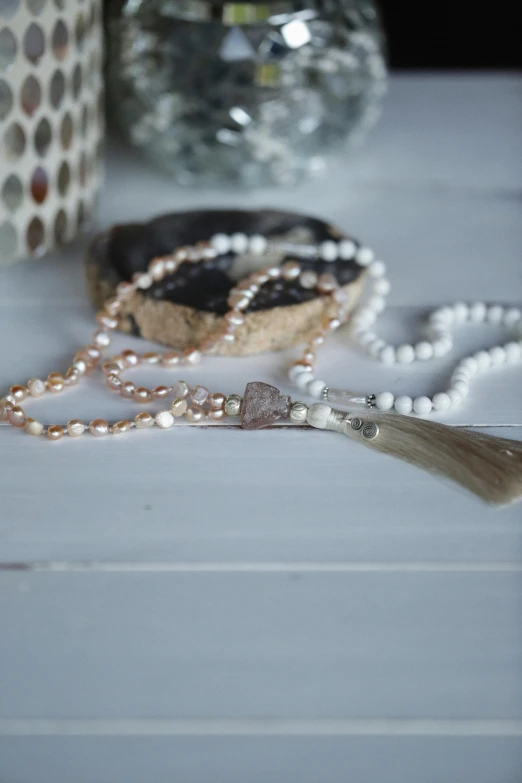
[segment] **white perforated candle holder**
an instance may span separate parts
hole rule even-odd
[[[102,165],[102,139],[104,127],[102,81],[102,0],[3,0],[0,4],[0,264],[41,255],[46,251],[71,241],[91,216],[101,181]]]

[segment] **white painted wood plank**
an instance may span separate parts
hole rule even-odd
[[[0,624],[2,628],[2,666],[0,672],[0,718],[5,719],[211,719],[281,719],[286,720],[383,719],[396,716],[405,719],[480,720],[517,719],[522,728],[521,623],[520,574],[115,574],[1,573],[0,578]]]
[[[0,563],[41,561],[198,562],[271,562],[275,561],[350,562],[521,562],[522,532],[520,505],[494,511],[464,492],[396,460],[371,453],[336,434],[284,429],[248,433],[241,430],[180,428],[174,432],[150,432],[139,438],[120,439],[49,444],[0,428],[1,495],[0,522]],[[493,431],[522,438],[522,429],[502,428]]]
[[[6,781],[20,783],[139,783],[150,780],[156,783],[252,783],[286,783],[298,780],[302,783],[365,783],[373,782],[384,783],[438,783],[445,780],[469,783],[518,783],[522,766],[522,744],[519,738],[327,738],[176,738],[58,738],[0,739],[0,757],[2,761],[2,776]]]

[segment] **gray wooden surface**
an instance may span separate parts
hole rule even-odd
[[[0,427],[0,783],[288,783],[419,783],[518,783],[522,778],[522,506],[491,512],[468,495],[402,464],[375,456],[332,434],[283,429],[255,433],[186,427],[127,438],[47,444]],[[301,209],[331,219],[372,244],[389,264],[393,287],[388,332],[404,336],[427,306],[459,298],[522,301],[520,197],[522,162],[519,132],[522,122],[521,80],[514,76],[395,77],[382,122],[365,147],[332,170],[325,180],[287,191],[197,193],[180,189],[127,153],[111,146],[99,226],[192,205],[241,204]],[[0,270],[0,385],[63,367],[64,360],[91,332],[92,312],[85,298],[80,246],[43,261]],[[384,368],[348,349],[342,332],[324,354],[319,371],[330,383],[416,393],[441,389],[452,364],[444,360],[418,368]],[[472,389],[468,404],[447,419],[522,440],[521,374],[517,368],[500,371]],[[240,391],[247,380],[262,379],[284,386],[285,356],[265,356],[241,360],[210,359],[189,376],[226,392]],[[31,407],[37,416],[128,416],[126,404],[91,381],[77,393]],[[459,333],[456,354],[496,339],[495,329]]]

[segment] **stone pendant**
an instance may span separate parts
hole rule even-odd
[[[242,419],[242,427],[246,429],[257,429],[268,426],[278,421],[289,418],[291,403],[290,396],[281,394],[277,388],[262,382],[249,382],[246,387],[243,400],[241,415]]]

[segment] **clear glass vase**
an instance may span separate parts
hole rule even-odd
[[[328,155],[345,141],[360,138],[377,117],[386,82],[385,43],[376,7],[372,0],[272,0],[236,3],[204,0],[120,0],[109,7],[109,108],[128,139],[184,184],[241,184],[249,187],[271,184],[293,184],[307,173],[323,168]]]

